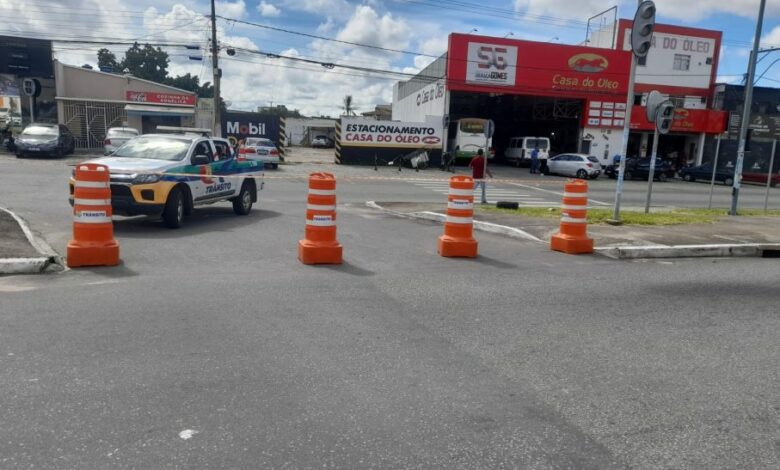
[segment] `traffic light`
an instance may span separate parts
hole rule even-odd
[[[657,112],[655,122],[656,120],[656,128],[660,134],[668,134],[673,124],[675,107],[670,101],[666,101],[659,106]]]
[[[631,38],[631,45],[633,53],[637,57],[645,57],[652,45],[652,37],[655,20],[656,8],[653,1],[647,0],[641,3],[637,9],[632,27]]]

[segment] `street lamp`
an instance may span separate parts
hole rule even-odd
[[[510,36],[514,36],[514,33],[510,31],[511,32],[509,32],[505,35],[502,37],[506,38]]]
[[[471,34],[479,31],[478,30],[477,28],[473,28],[466,34]]]

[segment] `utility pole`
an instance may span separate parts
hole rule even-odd
[[[729,214],[733,216],[737,215],[738,202],[745,154],[746,138],[751,116],[753,87],[757,58],[759,51],[766,0],[761,0],[757,22],[753,47],[750,55],[747,80],[745,86],[744,105],[741,120],[737,158],[733,181],[731,210]]]
[[[211,18],[212,36],[211,47],[213,71],[214,108],[214,121],[213,126],[214,136],[221,137],[221,110],[220,87],[221,73],[218,62],[219,48],[217,42],[216,15],[215,8],[215,0],[211,0]]]

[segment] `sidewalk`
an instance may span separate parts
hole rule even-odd
[[[0,274],[31,274],[62,270],[62,263],[58,255],[41,241],[37,240],[23,221],[6,209],[0,208]]]
[[[594,240],[597,250],[608,256],[619,258],[711,256],[765,256],[780,249],[780,217],[737,216],[733,217],[722,217],[713,223],[673,225],[631,225],[615,226],[603,224],[588,224],[588,234]],[[475,205],[474,221],[476,229],[547,243],[552,235],[558,231],[559,223],[558,218],[528,217],[506,213],[487,211]],[[385,202],[376,202],[379,208],[404,217],[429,220],[443,220],[446,210],[446,204],[432,204]],[[628,211],[640,209],[624,208]]]

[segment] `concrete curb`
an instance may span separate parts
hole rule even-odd
[[[474,228],[481,231],[491,233],[502,235],[514,238],[544,243],[544,241],[520,229],[482,221],[475,220],[473,223]],[[404,213],[385,208],[379,205],[374,201],[367,201],[366,206],[395,216],[409,219],[426,220],[437,222],[444,222],[446,215],[434,212],[427,211],[410,213]]]
[[[621,246],[596,248],[595,253],[614,259],[644,259],[677,258],[710,257],[762,257],[777,256],[780,251],[780,243],[746,243],[744,244],[674,245]],[[481,221],[474,221],[474,228],[481,231],[542,243],[546,242],[520,229]],[[428,211],[409,213],[400,212],[385,208],[373,201],[367,201],[366,206],[398,217],[414,220],[426,220],[436,222],[443,222],[447,217],[443,214]]]
[[[780,243],[747,244],[724,244],[702,245],[682,245],[666,246],[662,245],[652,246],[627,246],[596,248],[596,253],[615,259],[642,259],[665,258],[712,257],[764,257],[770,252],[780,252]]]
[[[41,257],[27,258],[6,258],[0,259],[0,274],[36,274],[48,272],[58,272],[66,269],[62,258],[43,240],[35,236],[32,231],[24,220],[10,210],[0,207],[1,210],[7,213],[17,222],[31,246],[42,255]]]

